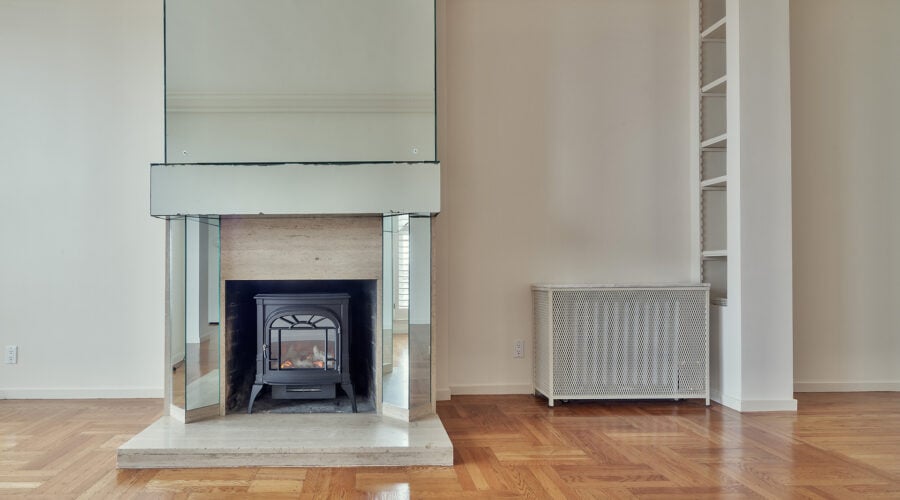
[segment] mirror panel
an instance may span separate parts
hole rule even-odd
[[[394,287],[393,268],[393,219],[389,217],[383,217],[383,247],[382,255],[383,259],[382,276],[382,370],[383,376],[393,372],[393,292]]]
[[[219,230],[218,217],[196,217],[185,219],[185,307],[185,407],[187,411],[219,405],[220,384],[219,373]],[[190,412],[186,419],[191,420]]]
[[[384,352],[383,401],[386,405],[406,410],[410,419],[431,407],[432,401],[431,360],[431,218],[427,215],[386,215],[383,220],[383,294],[384,298],[383,329]]]
[[[381,0],[374,2],[346,0],[165,0],[167,163],[435,161],[435,10],[433,0]]]
[[[409,376],[408,335],[409,329],[408,276],[409,258],[408,254],[409,220],[408,215],[391,215],[384,217],[383,236],[383,287],[383,331],[384,353],[390,352],[390,366],[385,365],[385,372],[383,376],[383,402],[396,408],[409,409]]]
[[[168,255],[167,268],[168,294],[167,313],[168,347],[169,363],[171,367],[166,376],[170,378],[168,386],[170,391],[169,398],[174,413],[182,413],[185,409],[185,257],[185,221],[181,219],[172,219],[167,221],[168,237]]]
[[[409,409],[415,409],[431,403],[431,256],[431,218],[427,216],[410,216],[409,221],[409,288],[408,292],[409,302],[408,338],[409,370]]]

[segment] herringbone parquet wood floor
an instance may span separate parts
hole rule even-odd
[[[116,471],[115,449],[159,416],[161,404],[158,400],[72,401],[0,401],[0,496],[26,496],[30,498],[405,498],[495,498],[518,497],[545,498],[900,498],[900,393],[852,393],[848,394],[799,394],[800,409],[798,413],[740,414],[717,405],[707,408],[698,402],[573,402],[550,409],[543,400],[527,396],[460,396],[438,404],[438,411],[456,448],[454,468],[222,469]]]

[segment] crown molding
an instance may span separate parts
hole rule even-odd
[[[410,113],[434,113],[435,100],[433,93],[204,93],[166,92],[166,111],[170,113]]]

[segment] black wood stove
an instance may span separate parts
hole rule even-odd
[[[349,310],[349,294],[331,293],[327,294],[259,294],[254,297],[257,304],[257,342],[256,373],[247,413],[252,413],[253,404],[264,385],[272,386],[272,397],[276,399],[334,399],[336,395],[336,385],[340,384],[351,400],[353,413],[357,413],[357,405],[349,370],[349,341],[350,333]]]

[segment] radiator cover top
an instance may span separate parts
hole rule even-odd
[[[709,286],[705,284],[667,285],[534,285],[532,289],[534,322],[534,360],[533,381],[535,390],[547,397],[551,407],[558,399],[607,399],[704,398],[709,404]]]

